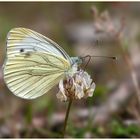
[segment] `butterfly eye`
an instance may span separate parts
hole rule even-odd
[[[24,51],[23,47],[21,50],[20,48],[20,52],[24,52]]]

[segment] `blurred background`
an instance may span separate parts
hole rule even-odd
[[[6,37],[9,30],[15,27],[25,27],[36,31],[52,39],[65,49],[67,53],[71,56],[99,55],[104,56],[116,56],[118,60],[112,60],[104,58],[93,58],[87,67],[86,70],[91,76],[96,85],[95,91],[92,97],[85,99],[74,101],[71,109],[66,133],[66,137],[75,138],[135,138],[140,137],[140,73],[140,27],[139,29],[140,21],[139,13],[140,11],[140,3],[114,2],[51,2],[53,3],[45,2],[35,3],[27,2],[12,2],[1,2],[0,5],[0,138],[57,138],[61,137],[62,130],[67,106],[67,102],[61,102],[56,98],[56,94],[58,91],[58,87],[56,87],[47,94],[34,100],[26,100],[18,98],[9,91],[3,81],[2,67],[5,57],[6,41]]]

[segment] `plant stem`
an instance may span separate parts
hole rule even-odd
[[[66,113],[64,125],[62,137],[64,138],[65,136],[66,128],[68,119],[71,106],[72,102],[72,99],[70,99],[68,105],[67,112]]]
[[[121,45],[119,45],[122,52],[123,57],[128,67],[132,80],[134,87],[136,91],[136,94],[138,98],[137,97],[139,105],[140,107],[140,90],[137,77],[136,74],[135,69],[133,65],[130,57],[128,52],[125,52],[123,46],[125,45],[121,39],[119,38],[118,37],[119,43]]]

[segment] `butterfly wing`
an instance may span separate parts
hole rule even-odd
[[[14,28],[8,33],[7,40],[7,49],[8,57],[14,56],[15,54],[20,52],[21,51],[31,51],[36,52],[34,51],[41,52],[47,52],[58,56],[63,57],[69,61],[71,62],[71,60],[67,53],[56,43],[50,39],[36,32],[26,28]]]
[[[16,95],[22,98],[31,99],[36,98],[46,93],[47,92],[63,78],[64,78],[66,72],[71,68],[71,64],[70,63],[69,58],[63,50],[55,44],[49,44],[49,42],[47,42],[47,38],[35,32],[28,29],[22,28],[16,28],[12,30],[11,30],[8,36],[7,43],[7,59],[4,66],[4,78],[7,85],[10,90]]]

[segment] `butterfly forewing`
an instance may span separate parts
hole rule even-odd
[[[23,98],[30,99],[36,98],[46,93],[64,77],[66,73],[71,67],[70,57],[66,54],[64,50],[55,43],[49,39],[40,34],[33,31],[29,29],[21,28],[15,28],[9,32],[7,40],[7,57],[6,61],[4,65],[4,78],[7,85],[10,90],[16,95]]]
[[[67,53],[56,43],[50,39],[36,32],[29,29],[23,28],[14,28],[8,33],[7,40],[7,52],[9,55],[9,57],[14,55],[14,53],[16,53],[22,50],[23,51],[32,51],[47,52],[58,56],[63,57],[68,60],[71,61],[71,60]]]

